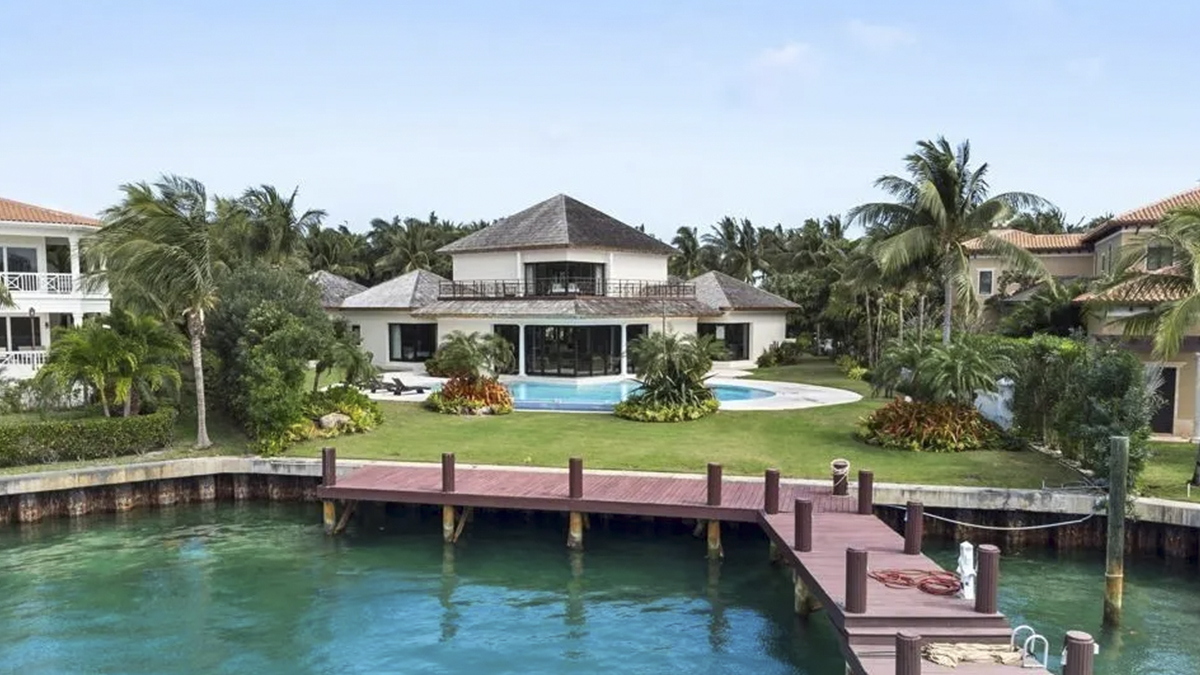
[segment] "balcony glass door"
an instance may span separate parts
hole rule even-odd
[[[565,262],[548,262],[546,263],[528,263],[525,268],[526,288],[526,295],[535,296],[586,296],[605,295],[605,265],[595,263]]]
[[[38,252],[36,248],[16,247],[4,247],[3,261],[6,287],[11,291],[40,291],[38,272]]]

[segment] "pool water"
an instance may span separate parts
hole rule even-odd
[[[625,399],[639,388],[640,384],[632,379],[612,382],[596,383],[557,382],[518,382],[505,384],[514,397],[514,405],[517,409],[590,410],[609,411],[617,403]],[[719,401],[739,401],[772,397],[774,393],[766,390],[752,387],[729,385],[712,385],[711,389]]]

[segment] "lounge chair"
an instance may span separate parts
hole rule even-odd
[[[388,390],[397,395],[401,395],[407,393],[421,394],[426,392],[428,388],[419,386],[411,387],[406,385],[398,378],[392,378],[391,384],[388,386]]]

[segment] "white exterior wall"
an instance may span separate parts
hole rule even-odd
[[[468,318],[446,317],[437,319],[439,336],[439,342],[450,333],[457,330],[469,334],[473,332],[491,333],[494,324],[514,324],[518,321],[501,318]]]
[[[453,254],[453,278],[458,281],[479,280],[520,280],[524,278],[524,264],[531,263],[572,261],[605,264],[608,279],[666,281],[668,277],[667,268],[668,256],[595,249],[535,249],[519,251],[484,252]]]
[[[750,360],[756,360],[773,342],[781,342],[786,339],[786,311],[764,312],[742,311],[731,311],[725,313],[720,317],[704,317],[701,322],[707,324],[726,324],[749,323],[749,347],[748,356]]]
[[[518,280],[522,278],[524,273],[516,251],[499,251],[453,254],[452,259],[454,280],[458,281],[479,280],[505,280],[509,279]]]
[[[608,262],[608,276],[612,279],[646,280],[651,281],[666,281],[668,277],[668,256],[650,254],[621,252],[613,251]]]
[[[389,324],[398,323],[434,323],[432,319],[414,318],[407,310],[383,310],[343,309],[337,313],[351,326],[358,326],[363,348],[372,353],[372,362],[375,366],[386,369],[412,369],[420,364],[412,362],[390,361]],[[439,325],[439,340],[442,333]]]

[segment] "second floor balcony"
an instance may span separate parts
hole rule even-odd
[[[473,300],[526,298],[535,299],[549,299],[590,297],[695,299],[695,285],[685,282],[610,279],[597,279],[593,277],[557,277],[550,278],[447,281],[439,284],[439,300],[466,299]]]
[[[0,274],[3,279],[4,286],[10,294],[38,293],[56,295],[84,294],[85,287],[80,278],[69,273],[43,272],[4,272]]]

